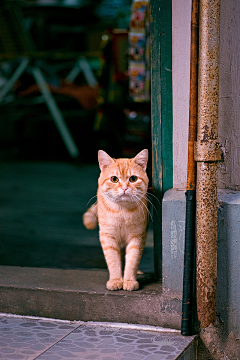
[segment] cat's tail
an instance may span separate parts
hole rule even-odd
[[[94,229],[96,228],[98,223],[97,210],[97,203],[95,203],[84,213],[83,218],[83,223],[87,229]]]

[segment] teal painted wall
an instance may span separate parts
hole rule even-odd
[[[150,0],[150,28],[151,50],[151,96],[152,138],[153,160],[153,173],[152,181],[155,195],[159,200],[154,203],[156,210],[154,213],[154,237],[155,259],[155,274],[157,279],[161,279],[162,269],[162,231],[161,227],[162,221],[162,209],[161,200],[165,191],[173,187],[173,149],[172,142],[173,122],[172,99],[172,0]]]

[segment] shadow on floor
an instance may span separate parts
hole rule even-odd
[[[107,269],[106,264],[99,241],[97,229],[92,231],[86,230],[82,223],[82,216],[90,204],[94,203],[95,198],[87,205],[89,200],[96,194],[97,180],[99,173],[99,169],[97,165],[76,166],[68,163],[52,162],[2,162],[0,166],[1,175],[0,190],[0,212],[1,246],[0,265],[31,267],[43,267],[65,269]],[[152,229],[150,224],[148,240],[139,268],[144,272],[153,273],[153,262]]]
[[[19,238],[15,239],[13,237],[9,238],[6,236],[1,239],[1,246],[0,265],[31,267],[41,267],[65,269],[79,269],[83,268],[90,269],[107,269],[104,257],[100,245],[92,246],[69,244],[64,244],[56,242],[50,242],[43,241],[36,243],[25,241],[19,241]],[[151,266],[146,264],[146,261],[150,259],[153,254],[153,248],[145,248],[140,269],[144,270],[151,271]]]

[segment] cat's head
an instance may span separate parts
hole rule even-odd
[[[105,152],[99,149],[98,156],[99,164],[101,171],[99,179],[99,186],[104,197],[111,201],[119,203],[138,203],[146,193],[148,188],[148,178],[146,172],[148,157],[148,149],[143,150],[132,159],[113,159]]]

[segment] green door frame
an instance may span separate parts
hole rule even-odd
[[[158,201],[153,202],[157,211],[154,211],[154,256],[155,276],[158,281],[162,278],[162,199],[164,192],[173,187],[173,152],[172,143],[173,121],[172,98],[172,0],[150,0],[150,30],[151,52],[151,110],[152,132],[152,169],[152,184]]]

